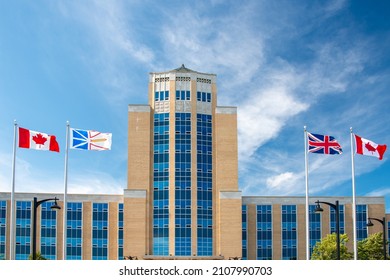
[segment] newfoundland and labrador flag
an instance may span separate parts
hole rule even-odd
[[[38,132],[23,128],[19,127],[19,132],[18,136],[19,140],[19,147],[22,148],[32,149],[39,150],[46,150],[50,151],[59,152],[60,151],[58,142],[56,140],[56,136],[45,134],[47,133]]]
[[[333,136],[323,135],[317,134],[307,133],[308,137],[308,152],[314,153],[325,154],[342,154],[342,150],[341,146]]]
[[[97,131],[91,130],[87,130],[70,128],[70,149],[93,150],[101,151],[104,150],[111,150],[112,133],[102,133]]]

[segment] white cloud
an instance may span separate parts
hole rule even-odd
[[[12,154],[8,154],[3,153],[0,157],[0,191],[11,192],[12,186],[12,160],[13,162]],[[16,157],[15,166],[15,189],[17,186],[20,190],[20,186],[23,189],[27,188],[30,184],[30,179],[32,172],[32,167],[29,162],[18,157]]]
[[[78,20],[88,27],[88,31],[92,32],[98,38],[101,49],[105,57],[110,59],[105,66],[109,66],[112,59],[115,59],[119,52],[123,52],[127,55],[141,62],[149,64],[154,58],[154,53],[151,49],[137,40],[129,18],[132,11],[123,5],[121,1],[112,1],[108,2],[96,1],[88,1],[83,4],[78,2],[76,6],[69,2],[63,3],[61,10],[65,16],[72,17],[73,20]]]
[[[117,97],[122,103],[126,96],[130,96],[131,81],[128,75],[120,72],[122,61],[139,63],[148,67],[153,71],[164,71],[168,65],[178,66],[184,63],[187,67],[198,71],[216,73],[219,79],[218,84],[219,103],[238,106],[239,151],[240,173],[245,189],[261,188],[266,191],[301,193],[304,180],[302,154],[294,151],[284,154],[284,158],[273,161],[267,153],[270,149],[266,147],[258,154],[259,149],[277,137],[295,116],[299,116],[326,95],[334,95],[348,91],[369,59],[364,41],[360,41],[353,33],[353,29],[346,27],[338,29],[332,36],[311,41],[306,39],[322,24],[330,24],[332,17],[344,9],[347,4],[345,0],[337,0],[324,3],[300,7],[287,6],[281,13],[283,20],[272,20],[273,26],[265,24],[258,24],[269,10],[263,8],[262,4],[237,5],[211,18],[211,10],[224,2],[213,1],[211,9],[209,4],[179,5],[172,7],[159,6],[156,14],[161,14],[162,20],[151,19],[154,32],[144,33],[153,37],[154,46],[147,45],[148,39],[137,32],[141,28],[131,26],[132,10],[122,2],[115,1],[108,4],[96,1],[83,6],[68,6],[67,12],[75,10],[77,20],[83,23],[94,34],[99,50],[96,65],[103,65],[107,83],[118,91]],[[311,172],[316,174],[311,180],[311,191],[318,192],[350,179],[349,164],[344,160],[330,163],[326,158],[316,158],[310,164]],[[309,60],[300,61],[301,52],[287,62],[283,57],[284,53],[273,52],[273,45],[282,44],[285,39],[287,45],[296,42],[302,42],[302,48],[307,49]],[[90,185],[81,178],[72,186],[77,191],[88,192],[93,189],[93,185],[104,188],[104,181],[97,180]],[[121,184],[106,178],[114,188],[120,190]],[[333,120],[327,118],[321,125],[325,126]],[[301,18],[302,13],[307,13],[308,17]],[[333,171],[336,176],[328,177]],[[108,98],[112,99],[116,96],[111,94]],[[256,14],[252,8],[256,5]]]
[[[254,76],[263,63],[263,42],[261,37],[254,33],[253,28],[247,18],[247,11],[245,7],[237,6],[234,17],[229,13],[215,17],[207,17],[207,11],[208,7],[196,9],[184,8],[178,12],[172,14],[164,24],[161,34],[167,59],[174,62],[178,65],[185,63],[188,67],[193,69],[208,72],[214,71],[219,75],[226,75],[229,86],[251,81]]]
[[[294,96],[294,91],[300,79],[291,69],[287,71],[273,72],[269,78],[272,84],[268,87],[255,89],[253,93],[249,94],[239,106],[238,117],[239,149],[240,159],[245,160],[251,156],[260,146],[277,136],[283,128],[286,122],[292,117],[304,111],[308,108],[308,104],[304,103]]]
[[[378,196],[389,197],[390,195],[390,187],[383,187],[372,191],[365,194],[365,196]],[[389,213],[390,211],[390,206],[387,201],[386,204],[387,204],[386,213]]]
[[[315,95],[327,94],[343,92],[345,91],[353,80],[355,74],[361,72],[364,68],[364,62],[366,59],[362,53],[361,46],[359,44],[352,46],[348,46],[340,45],[341,39],[336,38],[336,40],[322,45],[316,45],[312,47],[316,54],[316,56],[306,73],[306,84],[311,93]],[[340,34],[342,37],[344,34]]]
[[[332,16],[338,12],[346,7],[346,4],[347,0],[334,0],[323,4],[325,4],[323,11],[324,9],[325,14],[327,17]]]
[[[128,101],[129,97],[139,97],[139,93],[135,89],[135,80],[138,76],[130,73],[138,65],[145,65],[149,68],[153,68],[155,61],[155,54],[153,49],[143,42],[139,32],[140,24],[133,24],[133,10],[131,4],[127,5],[121,1],[87,1],[82,3],[66,2],[60,2],[58,6],[61,13],[65,18],[70,19],[82,35],[83,44],[88,44],[89,50],[81,49],[79,52],[80,59],[90,71],[95,80],[102,92],[100,93],[109,103],[117,106],[121,106]]]
[[[297,176],[292,172],[286,172],[281,174],[267,178],[266,183],[268,188],[273,189],[280,189],[287,184],[295,184],[296,182]]]
[[[289,118],[307,109],[307,105],[295,99],[286,92],[287,88],[272,88],[259,93],[253,98],[239,107],[238,123],[239,131],[239,152],[242,159],[250,156],[263,144],[278,135]]]
[[[17,156],[15,167],[15,192],[46,193],[64,193],[64,175],[62,171],[54,173],[47,170],[41,170],[37,168],[29,162],[18,157]],[[106,194],[122,194],[124,189],[127,187],[126,182],[121,179],[115,178],[109,173],[86,170],[80,173],[74,172],[69,172],[68,181],[68,193],[72,193],[95,194],[99,193]],[[12,155],[8,154],[2,154],[0,158],[0,192],[11,192],[12,188]]]
[[[385,196],[390,195],[390,187],[387,187],[383,188],[377,189],[366,194],[368,196]]]
[[[85,194],[123,194],[123,190],[127,188],[127,185],[125,181],[121,181],[115,178],[108,174],[100,172],[87,172],[87,174],[82,174],[76,175],[73,179],[69,181],[68,188],[68,193]]]

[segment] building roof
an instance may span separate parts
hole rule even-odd
[[[174,69],[168,72],[181,72],[186,73],[188,72],[199,73],[195,71],[188,68],[187,69],[183,63],[181,66],[181,67]]]
[[[182,64],[181,67],[172,70],[160,72],[152,72],[149,74],[155,74],[172,73],[192,73],[206,75],[211,75],[216,76],[216,74],[207,73],[203,73],[201,72],[195,71],[184,66],[186,65]]]

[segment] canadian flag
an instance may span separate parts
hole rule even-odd
[[[19,147],[22,148],[41,150],[47,150],[57,152],[59,152],[59,146],[56,140],[56,136],[50,135],[43,133],[34,131],[19,127]]]
[[[381,160],[382,160],[387,147],[386,145],[380,145],[370,140],[361,137],[354,134],[355,138],[356,148],[356,153],[359,154],[364,155],[378,157],[380,161]]]

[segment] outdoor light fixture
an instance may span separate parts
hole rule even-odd
[[[37,212],[37,208],[43,203],[49,201],[54,201],[54,203],[50,208],[53,210],[59,210],[62,208],[57,204],[57,200],[59,200],[57,197],[53,198],[45,199],[38,201],[37,198],[38,197],[34,197],[33,204],[33,230],[32,249],[32,259],[35,260],[36,260],[36,232]]]
[[[387,258],[386,247],[386,220],[384,216],[382,219],[372,218],[369,217],[366,225],[369,226],[373,226],[372,220],[374,220],[380,222],[382,224],[383,238],[383,250],[384,260],[388,259]]]
[[[323,212],[323,208],[321,208],[320,203],[318,200],[316,203],[316,208],[313,210],[317,213],[318,212]]]
[[[315,210],[314,210],[316,213],[321,212],[323,212],[323,210],[320,205],[320,203],[322,203],[328,205],[334,209],[336,214],[336,232],[337,250],[337,259],[340,260],[340,230],[339,211],[339,202],[340,201],[336,200],[335,204],[330,203],[317,200],[315,203],[317,204]]]

